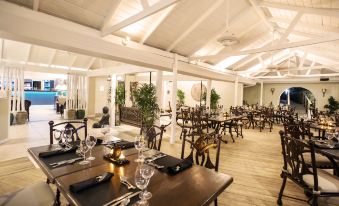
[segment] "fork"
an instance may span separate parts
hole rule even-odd
[[[136,187],[129,182],[125,176],[120,176],[120,182],[126,186],[128,190],[129,189],[136,189]]]

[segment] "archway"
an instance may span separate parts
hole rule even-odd
[[[310,104],[315,102],[315,98],[311,91],[302,87],[291,87],[282,92],[282,93],[279,100],[280,105],[290,105],[294,107],[295,107],[297,113],[300,114],[306,114]]]

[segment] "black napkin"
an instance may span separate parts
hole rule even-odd
[[[54,150],[50,151],[42,152],[39,153],[39,157],[49,157],[62,154],[71,153],[76,151],[77,147],[78,146],[74,146],[71,148],[66,150],[65,148]]]
[[[192,162],[189,160],[185,159],[183,160],[179,163],[173,166],[169,167],[167,167],[168,173],[172,175],[178,174],[179,173],[191,167],[192,167]]]
[[[102,139],[97,138],[96,146],[101,145],[103,141]]]
[[[70,191],[75,193],[92,187],[107,181],[111,179],[112,176],[114,176],[114,174],[109,172],[107,172],[101,175],[103,177],[98,176],[85,180],[81,182],[75,183],[71,185],[70,186]]]
[[[115,142],[114,147],[120,147],[122,149],[126,149],[133,148],[134,146],[134,142],[125,141],[121,141],[116,143]]]

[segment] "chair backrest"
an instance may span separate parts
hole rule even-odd
[[[289,174],[289,177],[293,179],[293,181],[294,181],[303,186],[307,185],[303,182],[303,175],[305,174],[309,174],[310,172],[308,169],[307,165],[305,163],[303,155],[308,150],[305,150],[306,145],[300,140],[294,138],[286,134],[282,131],[279,132],[281,139],[282,152],[284,161],[283,171]]]
[[[190,140],[186,139],[187,135],[187,131],[188,130],[184,129],[183,134],[183,138],[181,155],[181,159],[184,159],[185,148],[186,142],[188,142],[190,146],[190,153],[185,159],[189,160],[193,163],[211,169],[213,169],[218,172],[220,153],[220,135],[218,135],[200,134],[195,142],[193,142]],[[210,157],[210,151],[211,151],[214,150],[215,152],[215,160],[213,164],[212,161]]]
[[[154,149],[160,151],[163,135],[163,134],[165,131],[165,125],[161,125],[160,127],[155,125],[153,125],[153,126],[147,129],[145,136],[147,141],[147,145],[146,146],[151,149]]]
[[[54,121],[50,121],[49,123],[50,129],[50,144],[53,144],[54,142],[54,132],[58,132],[58,131],[62,130],[66,133],[71,134],[72,141],[75,141],[80,139],[79,134],[79,130],[84,129],[84,138],[86,138],[87,134],[87,123],[88,119],[86,118],[82,121],[68,121],[55,124],[54,125]],[[79,124],[78,128],[77,126],[76,128],[75,124]]]

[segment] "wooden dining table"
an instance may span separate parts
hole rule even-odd
[[[217,133],[221,133],[223,132],[222,128],[221,128],[223,124],[229,124],[229,131],[228,131],[234,143],[234,141],[235,141],[233,137],[232,131],[232,127],[235,125],[233,123],[236,121],[240,120],[246,116],[244,115],[232,116],[228,116],[226,117],[219,115],[215,115],[217,116],[212,116],[207,119],[215,125],[215,130]],[[227,143],[227,140],[223,139],[220,139],[225,143]]]
[[[66,198],[70,205],[93,206],[102,205],[130,191],[124,185],[120,183],[120,176],[126,177],[129,182],[134,183],[134,178],[136,169],[140,163],[134,161],[138,157],[137,150],[133,148],[122,151],[129,163],[122,166],[117,166],[102,157],[108,152],[104,145],[95,146],[92,153],[95,158],[90,164],[84,165],[76,163],[55,168],[49,166],[50,162],[60,160],[61,156],[57,155],[52,157],[44,158],[39,157],[40,152],[48,151],[56,147],[55,145],[47,146],[34,147],[28,149],[29,153],[51,182],[55,183],[62,195]],[[233,182],[233,178],[229,175],[214,171],[198,165],[193,166],[175,175],[171,175],[165,172],[156,169],[147,189],[152,193],[152,197],[149,201],[150,205],[172,206],[187,205],[197,206],[201,205],[205,206],[211,203]],[[88,189],[76,193],[70,191],[70,185],[101,175],[106,172],[110,172],[115,175],[109,181],[105,182]],[[146,157],[154,155],[160,152],[149,149],[143,152]],[[135,197],[130,201],[132,203],[137,201],[139,197]]]

